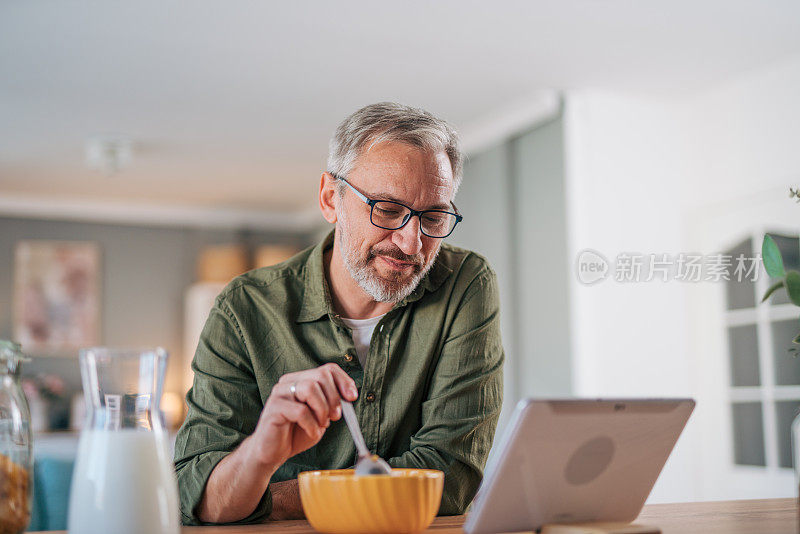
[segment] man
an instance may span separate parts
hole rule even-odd
[[[461,219],[452,201],[462,176],[462,157],[454,130],[426,111],[392,103],[381,103],[358,110],[340,124],[331,142],[328,169],[321,177],[319,199],[322,215],[336,227],[323,242],[279,265],[252,271],[232,281],[218,297],[206,323],[192,365],[196,379],[186,399],[190,410],[176,440],[175,455],[183,521],[190,524],[244,522],[303,517],[296,478],[300,471],[351,467],[356,459],[355,447],[341,418],[340,399],[352,400],[368,447],[395,467],[430,468],[444,470],[445,482],[440,514],[463,514],[478,488],[501,408],[503,351],[500,341],[498,291],[495,275],[481,256],[442,243]]]

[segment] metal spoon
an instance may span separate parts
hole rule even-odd
[[[382,459],[377,455],[372,455],[367,448],[355,413],[351,403],[342,399],[341,402],[342,413],[355,443],[358,453],[358,458],[355,468],[355,475],[359,476],[366,475],[386,475],[391,473],[391,467]]]

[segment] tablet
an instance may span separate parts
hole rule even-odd
[[[468,534],[511,532],[537,530],[548,523],[607,522],[631,522],[638,516],[655,482],[694,408],[693,399],[647,399],[547,400],[525,399],[517,405],[511,421],[487,467],[485,475],[464,526]]]

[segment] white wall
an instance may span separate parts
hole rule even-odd
[[[800,66],[800,58],[794,58],[688,97],[657,97],[595,91],[572,92],[567,95],[565,118],[569,250],[573,260],[582,248],[599,250],[612,262],[620,252],[661,253],[695,252],[689,248],[698,214],[731,210],[733,205],[786,193],[789,185],[800,186]],[[574,387],[576,395],[697,396],[700,382],[695,358],[707,357],[694,350],[687,293],[693,289],[674,281],[666,283],[656,281],[624,284],[608,280],[592,286],[581,285],[575,276],[571,277]],[[649,500],[656,502],[747,496],[743,489],[705,486],[702,481],[701,430],[695,413]]]
[[[670,101],[593,92],[571,93],[567,98],[566,117],[567,189],[571,259],[576,260],[579,251],[589,248],[600,252],[613,264],[618,253],[674,253],[681,250],[680,187],[684,161],[676,155],[684,151],[680,134],[683,116]],[[573,270],[572,283],[574,389],[577,396],[689,396],[691,392],[686,340],[685,307],[683,288],[674,283],[659,282],[617,283],[612,272],[608,279],[591,286],[579,284]],[[691,477],[693,457],[688,449],[695,437],[690,426],[681,439],[651,497],[650,502],[693,500],[697,497]]]
[[[685,208],[693,210],[704,209],[710,201],[718,205],[751,197],[755,194],[771,197],[776,191],[785,193],[789,185],[800,186],[800,75],[800,57],[793,57],[748,74],[721,86],[698,95],[687,105],[693,116],[693,132],[686,132],[694,138],[689,145],[693,172],[684,179],[682,199]]]
[[[681,150],[679,131],[681,127],[673,106],[665,101],[589,92],[570,94],[567,100],[566,119],[567,189],[568,193],[570,249],[573,262],[580,250],[590,248],[602,253],[612,263],[618,253],[672,253],[681,249],[680,182],[682,171],[680,159],[675,157]],[[662,335],[671,330],[682,333],[683,327],[674,321],[684,306],[680,290],[671,283],[616,283],[612,274],[608,280],[589,286],[580,284],[571,276],[574,308],[574,376],[576,392],[583,395],[614,394],[636,395],[652,393],[663,394],[688,391],[685,366],[676,355],[682,351],[685,340],[679,335]]]

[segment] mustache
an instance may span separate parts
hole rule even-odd
[[[421,255],[408,255],[397,249],[384,249],[372,248],[370,251],[368,260],[372,260],[378,255],[386,256],[396,260],[413,264],[418,268],[422,267],[424,263],[424,260]]]

